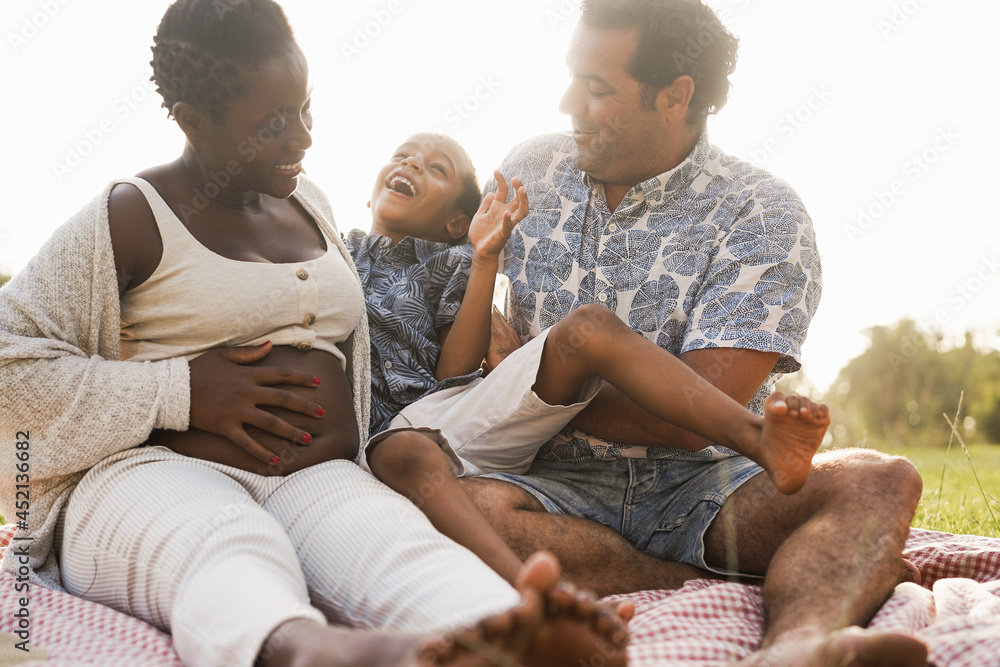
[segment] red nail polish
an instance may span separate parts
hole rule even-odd
[[[322,418],[325,414],[325,410],[321,407],[317,407],[317,416]]]
[[[311,443],[313,438],[310,434],[304,434],[301,439],[302,444],[307,444],[307,445]]]
[[[314,376],[313,377],[313,381],[316,386],[320,385],[320,380],[318,377]]]
[[[279,457],[275,455],[276,456],[272,456],[270,463],[273,465],[277,465],[280,461]]]
[[[271,345],[271,341],[268,340],[263,343],[262,342],[262,346],[267,346]]]

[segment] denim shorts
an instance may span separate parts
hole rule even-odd
[[[721,574],[730,574],[725,570],[709,567],[705,561],[704,535],[724,503],[737,488],[763,470],[746,457],[734,457],[706,460],[620,458],[613,460],[551,461],[537,460],[525,476],[494,472],[483,476],[512,483],[531,493],[549,512],[587,518],[610,527],[641,551],[658,558],[685,563]]]

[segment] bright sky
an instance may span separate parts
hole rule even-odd
[[[729,105],[709,125],[710,139],[726,151],[753,160],[790,182],[804,199],[815,223],[824,269],[824,295],[804,351],[805,375],[822,392],[840,368],[865,348],[863,329],[909,316],[929,327],[937,319],[947,333],[978,326],[986,344],[997,346],[1000,323],[1000,214],[987,203],[998,182],[986,159],[1000,153],[995,26],[1000,24],[1000,4],[994,0],[842,0],[834,4],[796,0],[709,0],[742,44]],[[485,179],[514,144],[536,134],[568,128],[557,106],[569,76],[564,59],[579,0],[359,0],[350,3],[282,0],[310,65],[314,86],[315,141],[305,165],[311,177],[328,191],[341,229],[369,226],[367,201],[378,168],[402,140],[416,131],[443,129],[465,145]],[[93,198],[108,181],[178,157],[183,144],[179,130],[168,120],[148,82],[151,38],[169,0],[4,0],[0,6],[0,125],[6,132],[0,175],[4,212],[0,216],[0,273],[19,271],[58,225]]]

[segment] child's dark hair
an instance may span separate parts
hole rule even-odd
[[[471,220],[475,215],[480,207],[483,196],[474,167],[466,154],[469,171],[462,177],[462,191],[459,196],[456,203],[460,212],[465,215]],[[468,235],[452,240],[451,245],[460,245],[468,242]]]
[[[462,180],[463,189],[456,203],[460,212],[465,215],[471,220],[477,212],[481,204],[483,196],[473,162],[463,147],[454,139],[445,135],[441,135],[454,144],[465,158],[468,169]]]
[[[457,202],[460,211],[471,219],[474,217],[478,210],[482,201],[482,193],[475,170],[470,161],[470,173],[466,174],[463,179],[463,190]]]
[[[246,92],[246,74],[271,59],[289,52],[295,47],[294,35],[283,11],[273,0],[177,0],[164,14],[154,39],[151,81],[155,82],[169,114],[175,104],[182,101],[190,104],[208,115],[215,123],[221,123],[230,104]]]

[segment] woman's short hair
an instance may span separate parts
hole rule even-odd
[[[176,103],[185,102],[205,113],[216,123],[221,123],[230,104],[247,92],[246,74],[273,58],[289,52],[296,46],[293,33],[283,10],[272,0],[177,0],[166,11],[157,30],[152,48],[153,80],[169,114]]]

